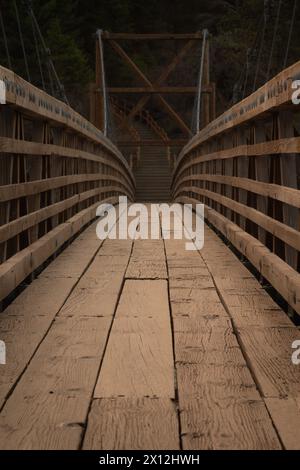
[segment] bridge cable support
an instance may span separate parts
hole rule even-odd
[[[198,84],[197,98],[196,113],[196,135],[200,130],[200,119],[201,107],[202,89],[203,77],[205,61],[205,55],[207,43],[208,35],[209,34],[207,29],[204,29],[203,32],[202,52],[201,57],[200,68]]]
[[[55,79],[61,99],[67,104],[70,105],[67,96],[66,96],[64,87],[59,78],[52,59],[51,54],[51,50],[47,47],[38,22],[32,7],[32,3],[31,0],[25,0],[26,5],[28,9],[29,15],[31,16],[32,20],[37,32],[41,43],[45,53],[47,57],[47,62],[49,73],[52,73]]]
[[[106,82],[104,63],[103,41],[102,38],[103,31],[99,28],[96,33],[96,34],[98,41],[98,48],[100,63],[100,72],[101,76],[100,77],[96,77],[96,79],[100,79],[102,95],[103,103],[103,129],[102,129],[105,136],[107,136],[108,132],[108,102]]]

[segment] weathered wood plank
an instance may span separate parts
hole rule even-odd
[[[91,274],[82,278],[62,308],[11,395],[6,402],[0,416],[0,448],[7,449],[75,449],[79,447],[100,365],[118,300],[131,248],[127,241],[124,241],[127,258],[123,256],[123,268],[114,279],[112,270],[105,271],[107,263],[102,264],[102,260],[106,260],[107,256],[97,256],[92,264],[101,264],[102,276],[92,281]],[[106,240],[103,247],[114,242],[110,240]],[[114,249],[106,249],[106,253]]]
[[[216,201],[226,208],[230,208],[238,214],[265,229],[265,230],[295,249],[300,250],[300,236],[299,231],[283,223],[278,221],[267,215],[253,208],[235,201],[227,197],[208,190],[193,186],[189,187],[183,188],[181,192],[183,194],[191,192],[200,195],[207,197],[213,201]],[[196,199],[191,198],[191,201],[196,201]]]
[[[167,274],[163,242],[162,240],[136,240],[134,243],[133,250],[129,265],[126,274],[126,278],[130,279],[167,279]]]
[[[300,276],[297,272],[275,254],[274,254],[259,241],[236,225],[214,210],[206,207],[205,210],[205,215],[209,222],[213,224],[240,252],[246,256],[255,267],[273,286],[296,312],[300,313],[300,289],[299,291]],[[190,202],[196,201],[188,198],[181,198],[181,202]]]
[[[266,197],[270,197],[274,199],[291,205],[297,208],[300,208],[300,198],[299,191],[291,187],[268,183],[235,176],[217,175],[203,174],[197,175],[193,175],[193,181],[206,181],[220,183],[233,187],[246,190]],[[179,189],[175,188],[175,198],[176,196],[176,191],[181,192],[189,189],[189,185],[185,188],[182,184],[190,180],[190,176],[180,179]]]
[[[108,398],[122,396],[128,398],[136,397],[141,398],[146,396],[155,397],[165,397],[174,398],[175,391],[174,386],[174,372],[171,329],[168,299],[167,282],[163,280],[126,280],[116,314],[100,374],[94,394],[95,398]]]
[[[180,416],[183,448],[187,450],[194,449],[281,449],[280,444],[264,403],[248,368],[232,327],[231,320],[219,297],[209,270],[198,252],[185,252],[184,242],[165,240],[169,276],[174,278],[175,284],[170,281],[170,298],[173,321],[175,354]],[[177,255],[182,266],[189,266],[201,268],[201,275],[186,277],[176,273],[178,266]],[[232,257],[226,271],[231,271]],[[219,239],[220,252],[223,251],[222,243]],[[214,252],[210,243],[210,253]],[[198,281],[195,289],[195,277]],[[215,238],[214,247],[218,244]]]
[[[43,339],[51,323],[65,302],[80,277],[101,245],[100,241],[95,236],[95,223],[87,232],[87,237],[83,235],[76,245],[68,248],[43,271],[38,279],[28,286],[0,316],[0,335],[7,345],[7,364],[1,373],[0,384],[0,408],[8,393],[24,370],[39,344]],[[92,229],[94,237],[90,239],[89,234]],[[74,269],[74,260],[76,260],[76,269]]]
[[[92,406],[89,416],[88,424],[83,447],[86,450],[158,450],[162,449],[166,450],[179,449],[179,437],[178,420],[176,406],[172,400],[164,398],[123,398],[94,400]]]
[[[300,450],[300,438],[299,434],[300,422],[300,400],[289,397],[290,398],[269,398],[265,399],[266,404],[273,421],[276,427],[277,431],[286,450]]]
[[[31,273],[37,268],[62,246],[68,240],[73,236],[87,224],[95,218],[95,213],[99,203],[97,203],[81,211],[66,222],[61,224],[25,249],[18,253],[0,266],[0,300],[4,299],[10,293]],[[111,198],[103,202],[117,203],[117,198]]]
[[[300,368],[294,365],[291,358],[293,350],[292,345],[293,341],[300,339],[300,332],[294,327],[284,327],[264,328],[260,327],[240,328],[238,330],[239,337],[244,351],[247,357],[262,393],[264,397],[271,398],[294,397],[299,400],[300,394]]]
[[[275,108],[292,103],[291,99],[293,91],[291,84],[294,75],[299,74],[300,63],[299,61],[281,72],[249,96],[225,112],[198,133],[187,145],[182,151],[177,163],[177,167],[186,155],[208,139],[215,137],[248,121],[259,117],[265,113]]]
[[[207,389],[204,398],[192,399],[181,413],[183,440],[183,450],[279,450],[282,448],[266,409],[263,402],[252,400],[246,402],[233,400],[226,394],[226,390],[223,391],[223,399],[217,394],[212,394],[211,389]],[[217,375],[214,380],[219,380]]]

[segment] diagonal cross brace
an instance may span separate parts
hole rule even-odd
[[[144,74],[140,69],[116,41],[111,40],[110,43],[112,47],[118,54],[132,69],[139,78],[151,89],[153,89],[153,84]],[[191,135],[191,131],[175,110],[173,108],[159,93],[158,98],[161,104],[168,114],[176,121],[178,125],[184,133]],[[163,73],[159,79],[159,84],[168,77],[169,74],[177,64],[182,56],[184,55],[181,50],[181,55],[176,57],[169,66]],[[140,109],[136,110],[134,115],[132,116],[133,109],[127,119],[132,118],[139,110],[143,108],[144,104],[143,103],[142,107],[140,103]],[[184,47],[185,50],[184,53],[191,47],[190,41]],[[148,100],[148,97],[143,97],[140,101],[147,99],[145,105]],[[187,47],[188,44],[190,44],[188,48]]]

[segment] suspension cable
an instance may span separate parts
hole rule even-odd
[[[246,59],[246,71],[245,78],[244,82],[243,87],[242,99],[244,99],[246,92],[248,81],[250,65],[251,49],[249,49],[247,50]]]
[[[23,33],[22,31],[20,19],[18,7],[16,1],[17,0],[13,0],[14,7],[17,21],[19,35],[22,49],[23,53],[25,66],[26,70],[27,76],[28,81],[31,82],[30,74],[29,69],[26,51],[24,41]]]
[[[196,133],[198,133],[200,129],[200,118],[201,106],[202,88],[203,74],[204,68],[205,54],[206,44],[208,35],[208,31],[206,28],[203,32],[202,50],[200,68],[197,97],[196,116]]]
[[[277,35],[279,23],[280,13],[282,4],[282,0],[278,0],[278,5],[275,23],[272,40],[270,53],[268,65],[266,80],[267,81],[269,80],[270,76],[271,69],[273,56],[274,50],[275,42]]]
[[[290,47],[291,40],[294,26],[296,11],[297,5],[297,1],[299,0],[295,0],[294,3],[291,21],[289,31],[288,39],[285,56],[284,61],[284,68],[286,68],[287,64],[289,51]]]
[[[105,136],[107,136],[108,130],[108,107],[107,94],[106,81],[104,65],[103,43],[102,40],[102,30],[98,29],[96,33],[98,40],[98,42],[100,57],[102,76],[101,78],[102,84],[103,99],[104,109],[104,127],[103,132]]]
[[[46,91],[44,75],[43,70],[40,53],[39,48],[39,46],[36,31],[34,22],[32,17],[30,14],[32,28],[34,41],[35,45],[36,52],[38,63],[41,79],[42,87],[44,91]]]
[[[2,6],[0,3],[0,19],[1,27],[4,43],[6,53],[7,57],[7,61],[9,69],[12,69],[12,64],[8,46],[8,43],[5,29],[3,17],[2,12]]]
[[[260,29],[262,25],[263,17],[261,17],[257,30],[252,46],[247,49],[246,54],[246,60],[243,68],[238,80],[235,85],[234,88],[233,99],[233,103],[235,100],[235,96],[242,91],[242,99],[244,98],[246,93],[247,89],[248,80],[250,71],[253,54],[257,46],[257,41],[258,43]],[[243,81],[243,79],[245,73],[245,77]]]
[[[60,95],[60,96],[66,104],[70,105],[66,96],[63,84],[60,81],[53,62],[50,49],[48,48],[46,44],[40,28],[32,7],[31,0],[26,0],[27,8],[28,6],[28,11],[31,17],[36,29],[40,41],[45,52],[47,56],[47,62],[49,71],[49,75],[53,74],[54,77],[57,84]],[[52,78],[49,80],[52,81]],[[52,83],[51,86],[52,88]]]
[[[269,5],[269,0],[264,0],[264,6],[263,25],[262,34],[260,44],[255,74],[253,85],[253,93],[256,89],[256,86],[259,70],[261,59],[263,48],[265,37],[267,22],[267,8]]]

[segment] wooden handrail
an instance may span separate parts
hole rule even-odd
[[[70,107],[28,83],[9,70],[0,66],[0,80],[4,81],[6,88],[6,105],[0,105],[0,294],[0,302],[37,268],[41,265],[65,243],[95,218],[98,205],[103,202],[117,203],[119,195],[127,195],[130,201],[135,199],[135,183],[133,174],[129,165],[117,147],[94,126]]]
[[[243,253],[262,275],[275,287],[291,308],[300,314],[300,276],[299,272],[300,260],[300,198],[299,179],[297,159],[300,153],[300,143],[297,117],[300,107],[292,103],[292,83],[300,74],[300,61],[280,73],[254,93],[235,105],[199,132],[183,149],[174,169],[172,185],[173,199],[178,202],[204,203],[206,217],[239,251]]]

